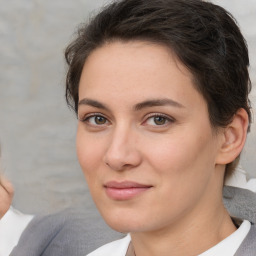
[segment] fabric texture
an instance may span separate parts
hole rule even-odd
[[[237,251],[235,255],[233,256],[255,256],[256,254],[256,226],[254,225],[253,224],[250,230],[250,231],[240,247]]]
[[[253,192],[256,192],[256,178],[247,179],[247,174],[245,170],[239,165],[231,174],[226,177],[225,176],[224,185],[227,186],[236,187],[249,190]]]
[[[129,234],[127,236],[123,238],[112,242],[104,245],[99,248],[91,253],[85,256],[125,256],[129,245],[131,240],[131,238]]]
[[[256,223],[256,194],[253,192],[246,189],[237,188],[237,187],[224,186],[223,191],[223,202],[230,215],[237,218],[250,221],[252,223]]]
[[[121,238],[123,235],[108,228],[99,215],[90,213],[84,209],[77,209],[75,210],[69,209],[55,214],[35,217],[30,223],[22,235],[17,246],[12,250],[11,256],[82,256],[94,250],[100,246],[111,241]]]
[[[234,256],[252,256],[256,255],[256,225],[255,227],[256,219],[256,194],[253,192],[251,190],[228,186],[224,186],[223,191],[223,201],[225,206],[229,212],[231,216],[240,219],[245,219],[255,224],[251,228],[246,238]]]
[[[21,235],[29,223],[33,218],[35,216],[31,215],[27,215],[22,213],[18,211],[12,207],[10,207],[10,208],[5,214],[1,220],[0,218],[0,256],[5,256],[9,255],[13,248],[17,245]]]
[[[217,244],[213,246],[199,255],[197,256],[212,256],[221,255],[230,256],[234,256],[237,251],[242,244],[244,240],[247,236],[251,228],[251,224],[248,220],[244,220],[237,230],[221,241]]]

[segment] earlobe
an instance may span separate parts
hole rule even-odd
[[[226,164],[230,163],[236,159],[236,158],[241,152],[244,146],[246,140],[248,125],[248,115],[244,108],[242,108],[237,111],[231,123],[225,128],[224,129],[223,134],[223,138],[220,146],[219,153],[216,160],[216,164]]]

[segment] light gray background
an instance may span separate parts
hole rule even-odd
[[[82,204],[93,208],[83,176],[76,158],[75,147],[76,117],[66,106],[64,98],[65,66],[63,52],[78,24],[86,20],[89,13],[96,9],[105,1],[81,0],[0,0],[0,138],[3,152],[2,170],[14,183],[16,190],[14,201],[14,206],[23,211],[32,213],[51,212],[68,207]],[[215,0],[214,2],[226,7],[237,19],[248,42],[251,61],[251,79],[255,86],[256,80],[256,0]],[[243,167],[248,171],[250,175],[256,177],[256,160],[255,156],[256,132],[255,124],[253,125],[242,160]],[[256,94],[254,89],[251,95],[251,100],[256,104]]]

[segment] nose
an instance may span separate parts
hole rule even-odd
[[[108,166],[113,170],[118,171],[122,171],[126,170],[131,169],[137,166],[141,163],[142,159],[138,144],[137,137],[131,129],[116,128],[112,135],[109,144],[104,156],[104,163]]]

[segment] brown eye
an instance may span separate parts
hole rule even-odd
[[[151,116],[150,116],[145,120],[144,125],[148,125],[152,127],[158,127],[156,126],[165,127],[167,125],[175,122],[175,120],[169,116],[161,114],[157,114],[157,113],[155,114],[151,114]]]
[[[164,125],[166,122],[167,121],[165,117],[161,116],[155,116],[154,119],[154,123],[157,125]]]
[[[95,124],[100,125],[101,125],[105,124],[107,120],[105,120],[107,119],[101,116],[95,116],[94,119]]]
[[[87,123],[91,125],[96,126],[105,125],[109,123],[109,121],[104,116],[98,115],[92,115],[87,117],[86,117],[83,122]]]

